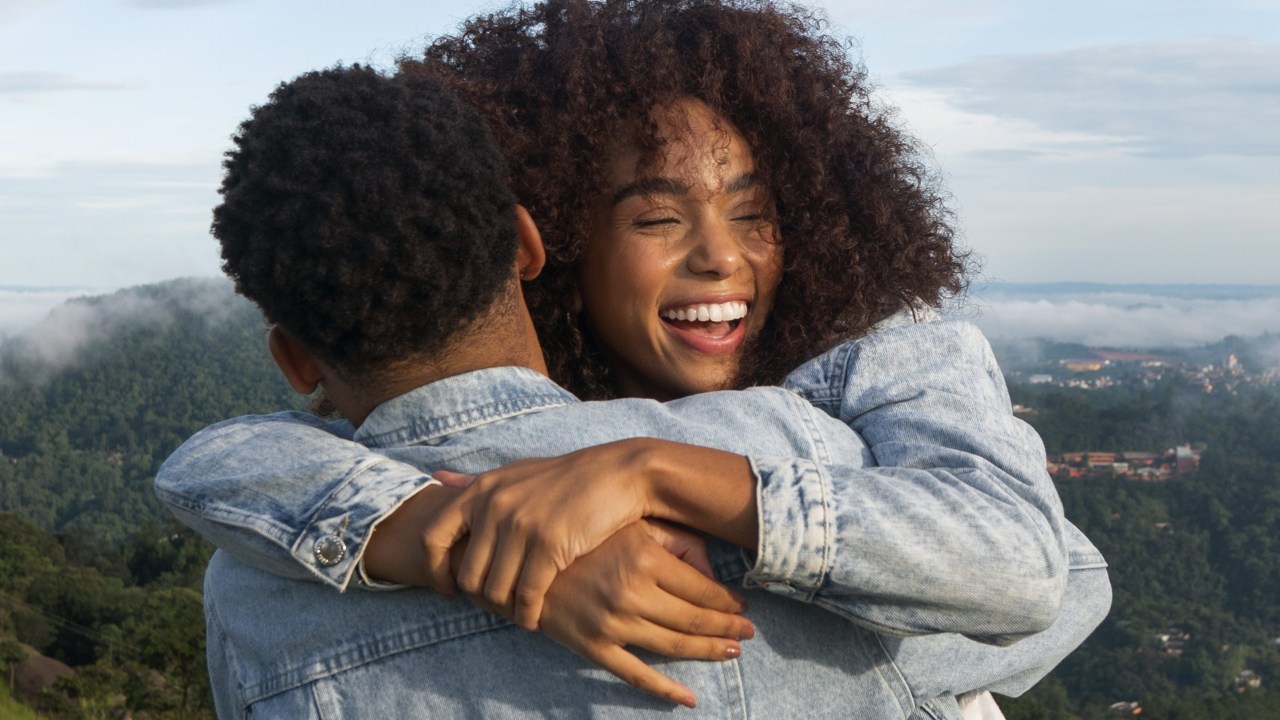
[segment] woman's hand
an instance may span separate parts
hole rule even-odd
[[[744,603],[732,592],[714,580],[704,541],[696,535],[661,522],[642,520],[622,528],[595,550],[579,558],[555,578],[543,603],[539,625],[549,636],[636,687],[677,703],[691,705],[695,702],[691,690],[647,666],[624,648],[630,645],[680,659],[721,660],[738,656],[741,650],[738,640],[754,636],[752,623],[739,615]],[[455,473],[435,472],[445,486],[425,488],[378,525],[365,554],[366,570],[375,578],[409,584],[430,584],[423,570],[421,528],[468,485],[473,477]],[[497,607],[482,594],[473,594],[470,599],[483,609],[510,618],[509,608]],[[468,543],[465,538],[454,547],[452,562],[457,567]]]
[[[527,629],[536,629],[545,593],[557,574],[622,528],[644,517],[668,518],[752,548],[755,542],[754,477],[745,458],[731,453],[639,437],[605,444],[554,458],[519,461],[479,475],[423,526],[422,537],[430,586],[448,593],[455,585],[470,596],[483,596],[489,605]],[[450,571],[450,549],[469,533],[469,542],[455,577]],[[457,487],[465,482],[439,472],[437,476]]]
[[[694,534],[662,523],[639,521],[621,529],[595,550],[578,559],[556,577],[547,594],[539,624],[544,633],[637,688],[691,708],[697,703],[690,689],[653,669],[625,648],[630,645],[675,658],[701,660],[724,660],[740,656],[739,640],[754,636],[754,627],[740,614],[745,606],[739,596],[711,578],[704,542]]]
[[[536,630],[544,596],[555,576],[572,562],[599,546],[609,535],[649,514],[641,459],[631,440],[589,448],[555,458],[521,460],[471,478],[463,490],[424,525],[422,536],[430,585],[438,589],[448,588],[456,579],[457,588],[474,598],[482,597],[491,608],[529,630]],[[467,546],[455,577],[450,571],[450,549],[466,536]],[[455,487],[463,485],[448,474],[436,473]]]

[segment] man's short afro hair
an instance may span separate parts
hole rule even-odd
[[[278,87],[241,127],[223,163],[222,204],[215,209],[212,230],[222,247],[223,269],[234,280],[238,291],[258,304],[268,320],[285,328],[321,359],[348,373],[375,371],[394,361],[433,356],[492,304],[512,278],[518,242],[514,222],[514,202],[504,162],[482,118],[436,80],[386,75],[358,65],[308,73]]]

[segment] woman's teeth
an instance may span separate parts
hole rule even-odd
[[[692,305],[684,308],[663,310],[660,315],[663,319],[693,322],[714,322],[733,321],[746,317],[748,306],[747,302],[733,302]]]

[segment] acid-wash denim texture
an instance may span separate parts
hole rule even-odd
[[[517,457],[558,453],[638,433],[721,447],[751,456],[759,480],[761,548],[753,566],[729,548],[716,549],[719,575],[773,591],[751,593],[751,616],[760,631],[737,662],[663,664],[700,694],[703,711],[728,717],[803,711],[855,717],[905,717],[921,707],[937,716],[951,716],[950,695],[981,686],[1017,693],[1080,642],[1105,613],[1110,594],[1100,556],[1061,516],[1034,433],[1011,417],[1002,381],[981,335],[963,323],[930,322],[889,328],[820,357],[794,373],[791,383],[838,421],[779,389],[700,396],[664,406],[642,400],[583,405],[538,375],[513,369],[487,371],[434,384],[379,407],[355,439],[422,466],[477,471]],[[537,636],[529,636],[465,605],[448,604],[428,592],[334,594],[317,584],[287,582],[219,555],[209,575],[210,658],[222,714],[288,712],[280,716],[327,717],[322,709],[345,698],[348,717],[367,702],[430,703],[434,713],[503,716],[598,713],[603,716],[667,711]],[[248,527],[225,537],[254,537],[272,516],[296,514],[315,488],[256,495],[244,480],[286,471],[325,486],[324,501],[300,523],[321,536],[351,522],[350,480],[359,477],[368,495],[379,476],[403,471],[362,454],[335,492],[333,468],[350,449],[301,417],[242,419],[204,431],[166,465],[161,492],[199,525]],[[229,504],[203,499],[187,480],[211,467],[220,487],[242,483]],[[875,634],[951,631],[998,643],[1048,627],[1047,631],[1004,650],[947,634],[898,640]],[[297,563],[273,561],[270,540],[265,556],[251,543],[226,545],[257,564],[296,572]],[[400,688],[409,669],[433,678],[426,687]],[[868,436],[870,448],[845,428],[845,422]],[[281,446],[281,436],[297,431],[294,442]],[[413,478],[387,483],[419,487]],[[857,622],[842,624],[823,609]],[[896,382],[887,369],[912,376]],[[869,468],[875,460],[898,468]]]

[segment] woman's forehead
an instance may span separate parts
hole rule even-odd
[[[737,189],[731,186],[742,186],[744,176],[754,177],[755,162],[752,152],[746,140],[732,123],[700,100],[689,98],[658,106],[650,114],[656,142],[647,153],[643,150],[636,132],[620,134],[628,139],[616,146],[607,164],[607,184],[614,189],[632,184],[641,179],[666,180],[689,186],[705,186],[714,189]]]

